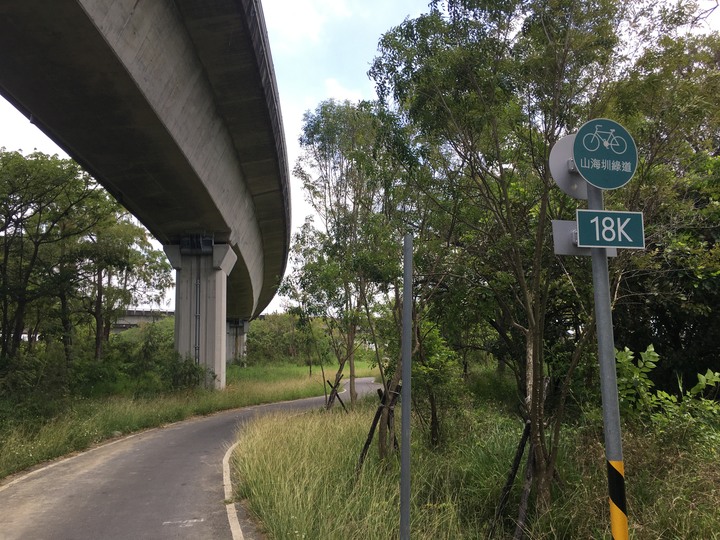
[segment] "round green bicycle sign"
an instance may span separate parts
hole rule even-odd
[[[618,123],[608,119],[601,118],[591,120],[582,125],[576,135],[573,146],[573,158],[578,172],[590,184],[600,189],[616,189],[625,185],[633,176],[637,168],[638,157],[635,142],[626,129]]]

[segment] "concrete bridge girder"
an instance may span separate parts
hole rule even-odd
[[[180,229],[168,229],[167,223],[158,223],[167,238],[163,243],[178,241],[180,236],[196,233],[213,234],[216,242],[226,242],[232,245],[245,268],[237,270],[249,277],[253,312],[256,307],[263,280],[263,264],[262,241],[252,199],[246,185],[246,180],[229,132],[216,107],[214,92],[203,72],[204,67],[194,50],[194,45],[177,8],[173,2],[138,2],[134,0],[79,0],[87,15],[142,93],[195,175],[203,181],[204,196],[211,199],[206,205],[218,209],[221,219],[212,230],[204,224],[218,220],[208,220],[206,216],[174,218]],[[152,231],[152,221],[160,222],[156,207],[146,219]],[[188,206],[184,200],[174,206],[184,213],[188,213]],[[144,212],[138,208],[136,216]]]
[[[187,236],[204,235],[233,253],[237,260],[231,272],[224,272],[228,294],[226,316],[247,321],[258,315],[274,295],[285,268],[290,237],[289,181],[278,95],[259,0],[150,0],[13,0],[0,6],[0,92],[89,172],[151,231],[171,252]]]

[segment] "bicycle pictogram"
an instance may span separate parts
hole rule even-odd
[[[572,156],[578,172],[589,184],[600,189],[616,189],[626,184],[633,176],[636,171],[638,162],[637,149],[632,137],[628,131],[621,125],[608,118],[590,120],[581,126],[574,139]]]
[[[623,155],[626,151],[628,147],[627,141],[622,137],[614,133],[616,129],[610,129],[606,131],[600,130],[602,124],[596,124],[594,132],[586,134],[582,140],[584,148],[590,152],[596,152],[602,145],[605,149],[609,149],[618,155]]]

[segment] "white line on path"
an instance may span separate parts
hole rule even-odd
[[[226,509],[233,540],[244,540],[244,538],[237,515],[235,504],[232,502],[234,497],[231,480],[230,468],[229,464],[232,454],[238,443],[236,441],[226,452],[223,459],[223,477],[224,493],[226,504]]]
[[[236,442],[229,447],[224,456],[223,461],[223,476],[224,494],[226,505],[226,509],[233,540],[245,540],[242,531],[237,514],[237,509],[233,501],[234,497],[232,486],[229,462],[233,453],[239,442]],[[261,408],[261,406],[254,406],[246,407],[246,409],[254,409]],[[344,386],[342,391],[337,392],[341,394],[347,392],[347,388]],[[296,412],[290,416],[300,416],[303,412]]]

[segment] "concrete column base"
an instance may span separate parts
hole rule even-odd
[[[176,271],[175,330],[175,347],[182,356],[194,359],[197,364],[206,368],[215,376],[212,383],[216,389],[224,389],[226,382],[226,313],[227,277],[235,264],[237,257],[229,244],[217,244],[210,249],[198,250],[188,250],[180,245],[172,245],[164,246],[164,250],[171,264]]]

